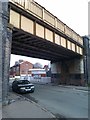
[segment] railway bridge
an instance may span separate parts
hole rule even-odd
[[[6,41],[4,44],[4,58],[3,56],[4,62],[3,60],[4,67],[3,65],[4,73],[3,78],[9,79],[8,78],[10,59],[10,54],[22,55],[30,57],[41,58],[41,59],[50,60],[51,62],[52,82],[62,84],[83,85],[84,83],[84,73],[83,52],[83,47],[84,49],[83,42],[83,38],[68,26],[51,13],[43,7],[36,2],[32,0],[9,0],[8,5],[9,6],[5,8],[7,9],[3,9],[5,17],[7,12],[8,16],[6,18],[7,18],[7,22],[5,18],[4,16],[2,23],[4,24],[2,25],[7,24],[6,29],[7,27],[7,33],[5,33],[3,33],[3,39],[5,38]],[[6,40],[5,36],[7,34],[7,38]],[[7,83],[6,81],[6,85],[7,87]]]

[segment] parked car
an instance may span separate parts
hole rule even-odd
[[[12,85],[12,89],[14,92],[21,93],[25,93],[32,92],[30,93],[34,92],[35,88],[34,85],[27,80],[16,80],[14,81],[13,81]]]

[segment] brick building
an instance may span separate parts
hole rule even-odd
[[[27,61],[20,60],[14,63],[16,64],[10,68],[10,77],[14,77],[18,76],[27,75],[30,68],[31,70],[33,68],[33,64]]]

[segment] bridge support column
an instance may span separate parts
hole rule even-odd
[[[66,66],[67,70],[66,73],[67,71],[67,77],[65,82],[67,83],[65,84],[78,85],[84,86],[85,85],[84,72],[84,62],[83,57],[80,58],[78,58],[67,61],[65,61]]]
[[[65,60],[64,60],[60,62],[55,62],[57,63],[53,62],[51,64],[51,68],[52,78],[52,82],[61,84],[74,85],[85,85],[84,76],[84,69],[83,58],[78,58],[80,59]]]
[[[61,62],[52,62],[51,65],[51,82],[54,83],[59,84],[61,80]]]
[[[12,35],[12,30],[9,28],[7,28],[7,38],[2,40],[4,40],[3,47],[2,55],[3,53],[2,58],[2,73],[3,71],[2,76],[2,101],[3,105],[9,104],[8,103],[8,99],[9,85],[9,76],[10,62],[11,49]]]
[[[84,77],[84,58],[83,57],[78,60],[75,63],[77,65],[77,68],[76,68],[78,70],[76,73],[79,73],[79,77],[78,76],[75,77],[78,78],[77,80],[79,79],[80,80],[80,84],[79,85],[85,86],[86,82]],[[76,74],[76,75],[78,75]],[[77,64],[78,63],[78,64]]]
[[[1,53],[0,58],[0,62],[1,60],[0,65],[0,73],[1,71],[0,78],[2,79],[0,79],[2,82],[2,105],[4,105],[8,104],[8,99],[9,83],[9,72],[10,62],[11,48],[12,34],[12,30],[9,28],[7,28],[8,24],[8,1],[4,2],[1,2],[0,5],[2,13],[0,15],[1,20],[2,18],[0,30],[1,34],[0,47],[1,45],[0,50],[1,51],[0,55]]]

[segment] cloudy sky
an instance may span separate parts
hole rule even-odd
[[[38,3],[44,7],[53,14],[66,24],[80,35],[82,36],[87,35],[88,35],[88,3],[90,0],[34,0]],[[21,56],[11,55],[11,59],[10,66],[14,65],[15,61],[21,59],[29,61],[33,63],[40,62],[42,65],[49,64],[49,62],[45,60],[44,61],[39,59],[25,57]]]
[[[88,1],[90,0],[47,0],[49,1],[45,0],[34,0],[43,6],[57,17],[66,24],[74,30],[79,34],[81,35],[81,36],[89,34],[88,33]]]

